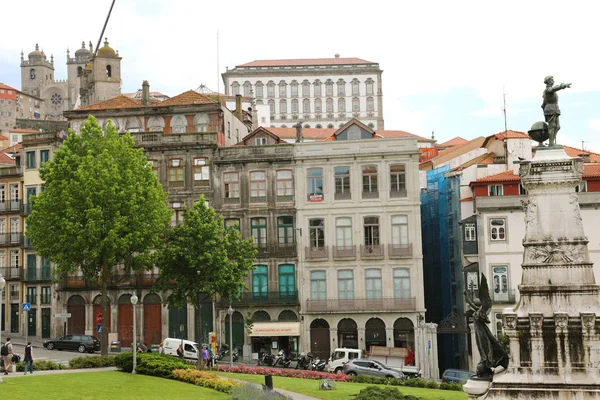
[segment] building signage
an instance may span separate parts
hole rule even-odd
[[[322,202],[323,200],[323,195],[321,194],[310,194],[309,199],[310,202]]]
[[[300,322],[255,322],[252,327],[252,331],[249,336],[254,337],[267,337],[290,336],[300,336]]]

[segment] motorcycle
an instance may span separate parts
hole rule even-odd
[[[282,364],[284,368],[288,368],[290,366],[292,359],[289,354],[285,354]]]
[[[215,358],[217,361],[221,361],[228,353],[229,355],[229,349],[228,345],[224,344],[222,344],[218,352],[215,356]]]
[[[283,363],[285,355],[285,354],[282,348],[278,353],[274,360],[273,365],[273,367],[275,367],[279,365],[280,363],[283,367]]]
[[[324,371],[327,363],[327,360],[325,359],[321,359],[317,357],[317,358],[314,359],[309,368],[310,370],[317,371]]]
[[[274,359],[272,355],[266,352],[259,357],[258,361],[258,365],[261,365],[272,366],[273,364]]]
[[[296,367],[296,369],[301,369],[299,368],[305,369],[305,370],[309,368],[312,363],[313,357],[312,353],[307,354],[303,352],[301,353],[300,353]]]

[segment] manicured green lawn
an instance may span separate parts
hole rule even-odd
[[[230,395],[213,390],[172,380],[113,371],[113,372],[86,372],[66,374],[36,375],[4,379],[4,383],[0,385],[0,394],[7,399],[56,399],[65,400],[104,399],[108,400],[125,399],[137,400],[192,399],[230,400]]]
[[[318,390],[318,380],[310,380],[295,378],[273,376],[273,383],[274,387],[304,394],[326,400],[351,400],[350,395],[357,393],[368,385],[360,383],[336,382],[337,389],[330,391]],[[425,399],[460,400],[467,400],[466,393],[455,391],[448,391],[398,386],[398,388],[402,394],[418,396]],[[218,374],[224,376],[261,384],[264,384],[264,376],[260,375],[254,375],[233,373],[215,372]]]

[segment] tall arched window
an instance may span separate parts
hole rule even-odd
[[[207,114],[203,113],[200,113],[195,115],[193,123],[194,123],[195,131],[198,132],[208,132],[209,124],[209,118]]]
[[[249,97],[252,87],[251,83],[249,81],[245,81],[243,87],[244,92],[244,96]]]
[[[264,97],[263,84],[261,81],[257,81],[255,84],[255,96],[257,99],[261,99]]]
[[[317,79],[314,83],[314,95],[315,97],[319,97],[322,96],[322,85],[321,81]]]
[[[297,114],[299,110],[298,109],[298,100],[296,99],[292,99],[291,104],[291,110],[292,114]]]
[[[308,80],[304,80],[302,83],[302,96],[305,97],[309,97],[310,95],[310,83]]]
[[[287,112],[287,104],[286,100],[280,100],[279,109],[280,107],[280,114],[286,114]]]
[[[279,96],[280,98],[284,98],[287,97],[287,86],[286,82],[282,80],[279,84]]]
[[[352,101],[352,112],[360,112],[360,103],[358,98],[353,98]]]
[[[345,98],[339,98],[338,101],[338,110],[341,114],[342,113],[346,111],[346,102]]]
[[[360,94],[360,89],[359,91],[360,83],[355,77],[352,82],[352,95],[355,96],[359,96]]]
[[[411,297],[410,278],[409,270],[402,268],[394,269],[394,298],[399,299],[406,299]]]
[[[270,110],[270,114],[273,115],[275,114],[275,104],[274,100],[270,99],[272,100],[268,100],[269,110]]]
[[[326,103],[326,109],[327,113],[333,113],[333,99],[331,98],[327,98]]]
[[[306,113],[310,113],[310,100],[308,99],[304,99],[303,102],[303,113],[308,114]]]
[[[264,299],[268,298],[268,267],[265,265],[259,265],[255,267],[252,273],[252,294],[254,299]]]
[[[275,97],[275,85],[273,81],[269,81],[267,84],[267,95],[270,99],[271,98]]]
[[[322,100],[319,98],[318,98],[314,100],[314,105],[315,113],[320,114],[322,111]]]
[[[236,81],[234,81],[231,86],[232,91],[232,95],[234,96],[240,94],[239,91],[239,86],[240,86],[238,82]]]
[[[367,111],[371,112],[374,111],[374,101],[373,97],[368,97],[367,100]]]
[[[108,78],[111,78],[112,76],[112,69],[111,65],[106,65],[106,73]]]
[[[170,123],[172,133],[185,133],[187,129],[187,121],[185,117],[181,115],[175,115],[171,120],[171,125]]]
[[[333,81],[329,79],[329,80],[326,81],[326,95],[329,96],[333,96]]]
[[[293,97],[297,97],[298,95],[298,86],[299,86],[297,81],[295,80],[294,79],[291,83],[290,88],[291,86],[291,96]]]
[[[164,129],[165,123],[162,117],[156,116],[152,116],[148,121],[148,130],[151,132],[156,131],[160,131],[161,133]]]

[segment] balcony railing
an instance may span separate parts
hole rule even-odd
[[[412,257],[412,244],[389,244],[388,247],[388,254],[390,258],[405,257]]]
[[[384,250],[382,245],[361,245],[361,258],[382,258],[384,255]]]
[[[8,279],[17,280],[15,279],[23,280],[23,275],[24,271],[22,267],[18,266],[17,267],[13,266],[14,267],[7,267],[6,270],[6,274],[4,274],[4,278]]]
[[[400,198],[407,197],[407,193],[406,189],[402,189],[404,190],[391,190],[390,193],[390,197],[393,198]]]
[[[334,197],[335,200],[351,200],[351,192],[349,191],[345,191],[347,192],[335,192]]]
[[[362,198],[365,199],[375,199],[379,198],[379,194],[378,191],[373,191],[369,192],[367,191],[363,191],[362,194]]]
[[[325,247],[305,247],[306,259],[309,260],[324,259],[328,259],[328,246],[323,246]]]
[[[332,298],[324,300],[315,300],[307,299],[306,310],[309,312],[365,312],[392,311],[408,311],[416,309],[416,303],[415,298],[389,298],[369,299],[365,298],[345,299]]]
[[[117,289],[127,287],[137,288],[138,287],[148,289],[152,288],[158,278],[158,274],[137,274],[116,274],[111,277],[107,283],[109,289]],[[74,290],[87,289],[99,289],[101,286],[101,281],[86,279],[82,276],[68,276],[61,280],[60,283],[59,288],[63,290],[76,289]]]
[[[296,243],[278,243],[273,246],[273,255],[277,257],[294,257],[297,255],[296,250]]]
[[[257,257],[268,257],[269,255],[269,245],[266,243],[258,243],[254,244],[256,245],[258,252]]]
[[[32,240],[33,239],[26,237],[28,236],[23,235],[22,238],[22,244],[25,249],[33,249]]]
[[[20,245],[21,243],[21,232],[13,232],[9,233],[0,233],[0,245]]]
[[[355,244],[350,246],[332,246],[333,252],[333,259],[352,259],[356,258],[356,248]]]
[[[33,281],[37,280],[38,273],[37,268],[26,268],[24,276],[24,280],[29,281]]]
[[[20,199],[15,199],[13,200],[12,200],[0,202],[0,213],[3,212],[20,211],[21,209],[21,204]]]
[[[270,304],[281,304],[285,303],[292,304],[298,304],[298,291],[288,292],[272,291],[274,292],[265,292],[259,293],[245,292],[241,293],[239,300],[233,300],[232,305],[250,305],[263,304],[261,305]],[[231,300],[223,298],[218,301],[221,306],[229,305]]]
[[[31,208],[32,210],[31,204],[22,204],[21,206],[21,210],[22,214],[27,215],[29,215],[31,212]]]
[[[515,293],[515,289],[510,289],[504,292],[497,292],[492,288],[490,288],[492,292],[493,302],[502,304],[503,303],[510,304],[514,304],[516,301]]]

